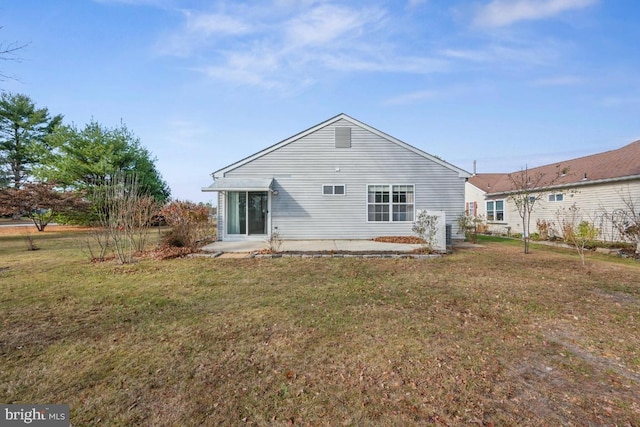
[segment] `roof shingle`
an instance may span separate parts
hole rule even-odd
[[[528,169],[529,176],[534,177],[542,176],[539,188],[551,185],[556,186],[579,184],[604,180],[636,176],[640,176],[640,139],[618,149],[605,152]],[[510,173],[487,173],[485,174],[477,174],[469,178],[469,182],[487,193],[496,193],[507,192],[515,190],[514,185],[509,177]],[[515,171],[510,174],[518,174],[522,171]]]

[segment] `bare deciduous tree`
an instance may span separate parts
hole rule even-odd
[[[20,61],[20,57],[16,53],[29,45],[16,42],[12,42],[10,43],[0,43],[0,61]],[[13,77],[6,75],[0,68],[0,81],[3,81],[7,79],[14,79]],[[1,29],[4,27],[0,27],[0,31]]]
[[[633,197],[628,186],[625,191],[623,190],[617,191],[622,201],[623,207],[615,211],[615,215],[612,215],[614,226],[622,238],[636,244],[636,253],[640,255],[640,200]]]
[[[550,177],[541,172],[532,172],[526,166],[523,170],[507,175],[512,185],[513,191],[509,194],[508,199],[513,202],[523,223],[524,253],[528,255],[529,251],[531,216],[537,203],[549,192],[548,188],[554,184],[560,175],[559,173],[554,177]],[[562,173],[566,175],[566,169]]]

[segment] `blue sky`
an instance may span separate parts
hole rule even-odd
[[[18,79],[0,81],[1,90],[27,94],[39,105],[81,127],[92,119],[112,128],[123,121],[158,159],[157,166],[170,187],[174,198],[211,202],[214,193],[200,193],[200,188],[210,183],[210,173],[343,112],[470,172],[475,159],[478,172],[505,172],[618,148],[640,138],[640,4],[635,0],[453,0],[357,1],[287,0],[228,1],[150,0],[23,0],[0,2],[0,40],[5,47],[12,42],[29,44],[18,53],[20,61],[0,61],[0,72]]]

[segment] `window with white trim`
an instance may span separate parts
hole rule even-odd
[[[368,221],[373,222],[408,222],[414,220],[414,184],[408,185],[368,185],[367,190],[367,209]]]
[[[343,184],[337,185],[331,184],[327,184],[322,186],[322,194],[325,195],[345,195],[346,193],[346,186]]]
[[[477,202],[466,202],[466,207],[465,211],[468,216],[475,217],[477,216]]]
[[[504,200],[495,200],[491,201],[487,201],[486,204],[487,221],[504,221]]]
[[[548,201],[551,202],[556,202],[563,201],[564,199],[564,194],[562,193],[559,193],[555,194],[549,194],[548,197]]]

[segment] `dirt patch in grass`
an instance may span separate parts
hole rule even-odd
[[[430,260],[325,258],[142,260],[132,265],[90,264],[62,236],[44,241],[38,253],[24,251],[17,239],[0,238],[3,262],[9,268],[0,272],[0,363],[0,401],[69,403],[73,425],[450,425],[550,425],[640,425],[640,331],[640,266],[635,262],[590,255],[585,269],[574,252],[535,247],[530,255],[521,254],[522,248],[495,243]]]

